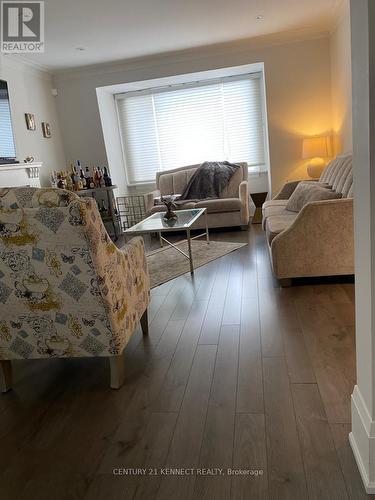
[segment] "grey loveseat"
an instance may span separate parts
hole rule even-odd
[[[242,166],[232,177],[228,185],[223,191],[220,198],[203,200],[198,202],[188,201],[178,208],[182,209],[207,207],[208,216],[208,224],[210,228],[221,227],[229,227],[236,226],[247,227],[249,220],[248,168],[246,163],[238,163]],[[184,190],[188,182],[193,174],[200,165],[196,164],[175,169],[156,173],[156,190],[146,195],[146,209],[148,214],[165,211],[165,205],[155,205],[155,199],[161,196],[167,196],[173,194],[181,194]],[[202,221],[198,220],[194,228],[204,227],[204,218]]]
[[[287,210],[286,206],[291,195],[300,181],[287,182],[274,198],[264,203],[263,208],[263,226],[265,230],[273,269],[275,276],[281,280],[298,277],[345,275],[354,274],[354,242],[353,219],[353,183],[352,160],[351,154],[341,154],[329,163],[318,181],[327,184],[336,192],[342,195],[340,199],[309,202],[297,213]],[[287,280],[281,284],[289,284]]]

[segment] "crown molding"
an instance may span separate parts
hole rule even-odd
[[[58,70],[53,73],[54,78],[56,82],[101,75],[106,75],[123,71],[131,71],[146,68],[158,67],[165,64],[174,64],[211,57],[225,55],[233,53],[234,54],[271,47],[324,38],[328,38],[330,33],[329,29],[320,30],[307,27],[305,28],[265,35],[221,43],[202,46],[178,51],[161,53],[157,54],[111,62]]]
[[[49,69],[45,66],[38,64],[24,56],[19,54],[6,54],[2,53],[0,56],[1,63],[0,66],[6,66],[25,71],[25,70],[37,77],[45,79],[51,80],[52,74]]]

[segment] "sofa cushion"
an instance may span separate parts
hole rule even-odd
[[[263,219],[265,219],[273,215],[278,215],[282,214],[285,210],[288,200],[269,200],[264,203],[262,207]]]
[[[188,171],[186,170],[182,170],[172,174],[173,186],[173,192],[174,194],[179,193],[183,193],[188,183]]]
[[[195,204],[195,208],[207,208],[207,213],[222,212],[227,212],[240,211],[242,206],[240,198],[219,198],[217,199],[212,199],[204,200],[200,201]]]
[[[298,214],[291,212],[287,213],[289,214],[277,215],[269,216],[266,221],[265,225],[266,233],[266,237],[270,245],[275,236],[276,236],[280,233],[292,225]]]
[[[332,189],[336,191],[337,192],[342,193],[342,190],[346,180],[352,170],[352,160],[351,156],[346,156],[348,157],[343,158],[342,163],[341,163],[339,168],[336,172],[334,177],[332,181]]]
[[[154,206],[153,206],[150,211],[150,214],[152,214],[160,212],[165,212],[166,210],[166,208],[164,204],[158,204]],[[186,202],[185,204],[178,206],[179,207],[175,210],[190,209],[196,208],[195,207],[195,202]]]
[[[289,199],[285,209],[295,212],[299,212],[306,204],[313,201],[317,201],[333,199],[337,199],[342,197],[341,193],[337,193],[334,191],[321,186],[310,183],[300,183],[295,190]]]
[[[332,185],[332,181],[331,180],[337,168],[339,167],[340,163],[340,159],[336,157],[336,158],[331,161],[324,169],[319,179],[319,182],[323,182]]]
[[[228,184],[223,190],[220,197],[223,198],[238,198],[239,194],[239,187],[240,183],[244,180],[243,172],[243,168],[238,168],[232,176]]]
[[[171,174],[164,174],[166,175],[161,175],[159,179],[159,189],[162,196],[164,196],[174,194],[173,183],[173,178]]]
[[[242,206],[241,204],[241,200],[237,198],[227,198],[223,199],[214,199],[204,200],[197,202],[191,201],[187,201],[183,205],[179,205],[175,210],[189,209],[196,208],[207,208],[207,212],[210,213],[231,212],[240,211]],[[167,211],[164,204],[157,204],[150,210],[150,214]]]
[[[346,198],[349,197],[349,193],[353,185],[353,173],[352,168],[347,176],[341,191],[342,192],[342,196]]]
[[[298,184],[309,185],[318,186],[323,188],[330,189],[331,189],[331,187],[328,183],[317,181],[311,180],[303,180]]]

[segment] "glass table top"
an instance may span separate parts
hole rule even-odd
[[[125,231],[127,233],[153,232],[164,231],[170,231],[189,228],[206,210],[206,208],[200,208],[198,209],[193,209],[179,210],[175,211],[178,219],[166,220],[164,218],[165,212],[159,212],[152,215],[135,225]]]

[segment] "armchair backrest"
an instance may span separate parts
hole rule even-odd
[[[125,276],[132,282],[136,278],[127,270],[130,265],[126,258],[111,241],[104,227],[95,202],[92,198],[80,198],[73,193],[59,189],[13,188],[0,190],[0,359],[54,357],[107,356],[120,353],[127,340],[127,330],[129,322],[134,323],[136,315],[130,311],[125,296],[132,283],[127,283]]]
[[[195,164],[174,169],[162,171],[156,173],[156,187],[160,192],[163,197],[171,194],[181,194],[184,190],[192,176],[200,165],[201,164]],[[238,198],[239,194],[239,186],[242,181],[248,179],[248,168],[247,163],[238,163],[241,167],[232,177],[230,181],[221,194],[221,198],[231,198],[233,197]]]

